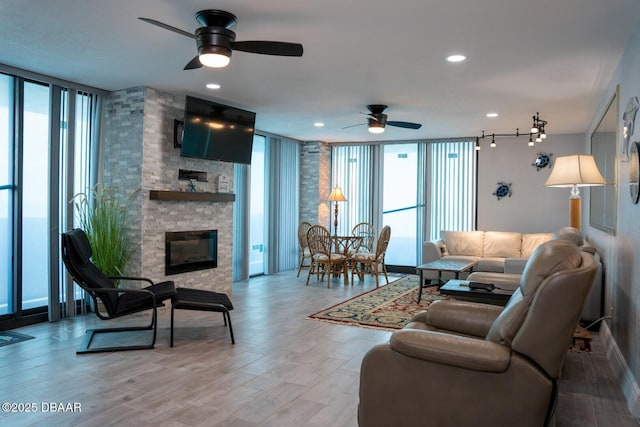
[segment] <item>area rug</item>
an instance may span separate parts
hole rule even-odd
[[[15,332],[7,331],[2,331],[0,334],[0,347],[16,343],[34,338],[33,336],[28,335]]]
[[[391,330],[400,329],[407,324],[413,315],[426,309],[433,301],[449,298],[439,294],[436,287],[430,287],[423,289],[420,305],[416,302],[417,298],[419,280],[418,276],[407,276],[380,287],[357,296],[307,317],[309,318],[347,325],[361,326]]]

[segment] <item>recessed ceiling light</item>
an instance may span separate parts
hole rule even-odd
[[[493,118],[498,117],[498,113],[492,112],[486,114],[486,117],[491,118]]]
[[[221,85],[216,83],[210,83],[205,86],[209,89],[216,90],[221,88]]]
[[[316,127],[323,127],[324,125],[324,123],[322,122],[315,122],[314,125]]]
[[[459,54],[453,54],[455,55],[451,55],[446,58],[448,62],[461,62],[465,60],[466,58],[466,56]]]

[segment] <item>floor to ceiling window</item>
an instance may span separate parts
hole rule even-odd
[[[3,237],[0,241],[0,330],[45,320],[57,320],[67,295],[74,295],[73,285],[69,282],[66,290],[59,285],[65,281],[59,260],[59,232],[72,226],[72,207],[69,201],[71,195],[79,191],[86,191],[87,185],[96,180],[89,178],[94,169],[99,120],[99,96],[85,93],[46,82],[46,76],[41,80],[30,79],[0,73],[0,232]]]
[[[391,226],[391,237],[385,260],[389,265],[412,266],[417,265],[417,253],[416,249],[420,236],[417,225],[418,217],[418,144],[395,144],[385,145],[383,151],[383,197],[382,207],[383,213],[382,224]]]
[[[373,223],[378,231],[385,224],[391,226],[391,238],[386,256],[387,265],[413,267],[421,263],[421,248],[423,240],[439,239],[440,230],[467,230],[475,228],[476,208],[476,155],[473,142],[465,141],[444,140],[412,143],[394,143],[375,145],[332,146],[332,184],[346,187],[347,202],[341,203],[340,220],[339,232],[348,233],[349,222],[354,222],[355,218]]]
[[[13,131],[12,121],[13,89],[13,79],[6,75],[0,74],[0,235],[5,237],[0,240],[0,316],[13,311],[12,302],[13,296],[11,284],[12,280],[11,259],[13,237],[12,232],[13,190],[14,186],[13,181],[12,146],[10,142]]]
[[[250,173],[250,253],[249,272],[250,276],[264,274],[265,234],[265,151],[266,137],[259,135],[255,135],[253,140],[252,155]]]
[[[24,90],[22,138],[21,175],[21,194],[22,206],[20,218],[22,261],[21,275],[22,289],[22,308],[27,309],[46,306],[48,301],[49,283],[49,249],[48,240],[43,236],[48,236],[49,222],[49,113],[50,99],[48,86],[30,82],[24,82]]]
[[[257,134],[254,136],[251,166],[236,164],[234,170],[234,189],[236,196],[234,207],[233,256],[233,281],[241,281],[258,274],[271,274],[297,267],[298,257],[297,226],[299,207],[299,161],[300,151],[298,143],[284,138]]]

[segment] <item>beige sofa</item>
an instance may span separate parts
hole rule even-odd
[[[527,260],[538,246],[552,238],[553,233],[527,233],[492,231],[441,231],[441,239],[434,241],[423,242],[423,263],[440,259],[447,260],[456,260],[477,261],[474,271],[520,274]],[[425,272],[433,274],[433,277],[425,274],[425,278],[436,278],[437,273]]]
[[[580,232],[573,227],[562,227],[554,233],[523,233],[488,231],[442,231],[440,240],[423,243],[423,263],[439,259],[464,260],[473,260],[478,261],[472,273],[467,276],[466,280],[493,284],[503,289],[514,290],[519,286],[522,273],[528,259],[538,246],[549,240],[569,240],[583,251],[592,255],[597,265],[597,270],[591,291],[584,308],[581,318],[586,321],[593,321],[601,317],[602,265],[599,256],[594,247],[584,240]],[[437,278],[437,273],[425,271],[424,278],[433,279]]]

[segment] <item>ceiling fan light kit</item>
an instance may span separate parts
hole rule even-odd
[[[236,33],[230,29],[238,23],[237,16],[225,11],[212,9],[196,12],[196,19],[202,26],[196,30],[194,34],[149,18],[138,18],[143,21],[159,27],[196,40],[198,55],[191,60],[183,69],[188,70],[204,67],[221,68],[227,66],[230,62],[233,50],[266,55],[301,57],[303,53],[302,44],[276,41],[235,41]]]
[[[387,121],[388,116],[384,112],[388,105],[376,104],[372,104],[367,106],[367,109],[371,112],[367,113],[360,113],[367,116],[368,129],[371,134],[380,134],[384,132],[386,125],[410,129],[418,129],[423,125],[416,123],[397,121]],[[348,126],[341,128],[344,129],[364,125],[364,123]]]

